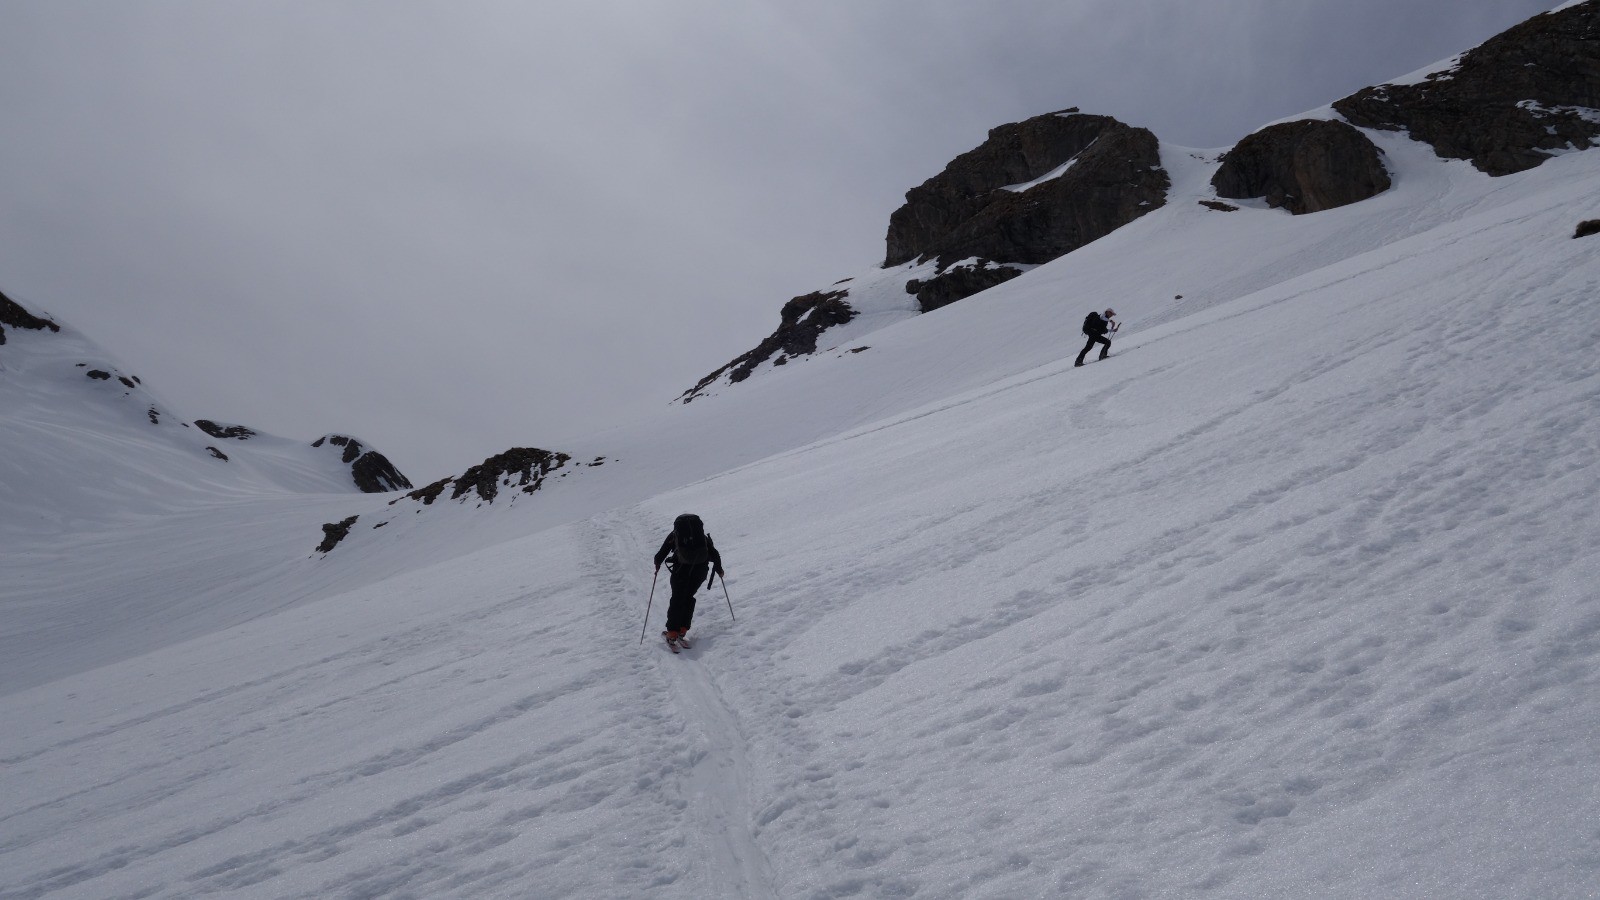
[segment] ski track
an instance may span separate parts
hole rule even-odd
[[[718,610],[708,608],[713,597],[704,594],[697,605],[693,647],[673,656],[662,644],[658,629],[664,621],[670,589],[663,578],[657,584],[643,638],[663,683],[668,686],[677,719],[693,738],[692,748],[685,756],[679,789],[683,797],[689,856],[699,883],[694,895],[709,897],[777,898],[769,865],[753,833],[750,793],[751,767],[742,726],[719,690],[710,669],[699,658],[718,644],[718,633],[727,636],[726,629],[704,627]],[[618,512],[591,519],[592,540],[613,572],[637,572],[639,576],[625,578],[617,598],[634,608],[640,596],[649,600],[650,584],[642,577],[658,544],[635,512],[630,516]],[[732,652],[732,640],[721,642]]]
[[[536,598],[512,591],[504,600],[393,628],[346,650],[196,695],[194,700],[112,722],[34,752],[11,755],[5,764],[20,767],[42,753],[95,761],[107,739],[139,732],[171,749],[156,762],[141,763],[0,816],[0,854],[45,844],[72,846],[71,834],[133,813],[187,803],[199,809],[232,808],[232,812],[200,814],[186,825],[127,835],[111,850],[28,874],[12,870],[0,884],[0,897],[103,896],[121,873],[141,870],[134,895],[172,897],[220,893],[278,897],[523,896],[527,885],[543,884],[555,894],[575,896],[597,889],[584,876],[552,865],[573,857],[578,839],[613,880],[599,895],[642,895],[672,875],[624,862],[641,849],[617,844],[624,836],[610,828],[580,828],[540,847],[539,822],[609,806],[639,810],[628,790],[649,791],[666,774],[649,768],[686,750],[659,738],[671,719],[625,688],[639,684],[639,662],[626,653],[574,656],[566,649],[614,641],[620,616],[604,606],[535,623],[526,613]],[[258,744],[282,733],[385,708],[399,712],[417,697],[447,726],[429,725],[385,750],[344,754],[336,766],[299,765],[301,773],[270,797],[242,804],[208,796],[209,786],[264,755]],[[516,689],[518,657],[539,646],[581,664],[534,690]],[[339,793],[393,779],[389,802],[358,805],[355,817],[313,812]],[[465,678],[496,699],[477,709],[439,710],[440,686]],[[273,833],[272,823],[285,817],[309,816],[328,825],[276,840],[248,837]],[[554,739],[539,740],[540,722],[562,714],[582,719],[588,731],[561,730]],[[351,852],[375,858],[325,880],[311,874]],[[370,849],[409,838],[427,849],[401,862]],[[530,850],[521,863],[481,862],[513,842]],[[590,597],[597,572],[587,570],[560,593]],[[455,824],[441,840],[426,840],[428,829],[446,820]],[[214,849],[241,839],[256,848],[231,855]],[[196,722],[209,722],[206,741],[192,742]],[[7,828],[11,820],[27,821],[26,831]],[[150,870],[168,873],[151,884]]]

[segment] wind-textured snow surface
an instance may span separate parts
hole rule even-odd
[[[505,508],[348,501],[366,520],[327,558],[279,560],[257,547],[258,571],[220,604],[236,623],[130,659],[82,651],[64,622],[49,637],[78,667],[0,696],[0,897],[1330,897],[1593,897],[1600,886],[1600,406],[1600,241],[1569,237],[1600,203],[1600,153],[1577,153],[1495,180],[1391,134],[1373,133],[1396,175],[1395,189],[1370,201],[1309,216],[1200,208],[1215,154],[1168,150],[1169,205],[1096,243],[974,298],[873,332],[863,353],[820,353],[566,452],[607,454],[608,463]],[[641,647],[652,550],[681,511],[700,513],[728,561],[728,593],[701,590],[693,649],[674,657],[659,644],[666,584],[657,584]],[[134,549],[204,566],[226,508],[164,517],[160,538],[100,544],[73,562],[85,571],[144,570]],[[1113,304],[1127,323],[1108,361],[1073,369],[1083,312]],[[328,498],[272,500],[270,522],[335,519]],[[165,588],[134,580],[138,604]]]

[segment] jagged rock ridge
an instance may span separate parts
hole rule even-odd
[[[462,500],[468,493],[475,493],[482,502],[494,502],[501,487],[516,487],[529,494],[539,490],[548,476],[571,460],[570,454],[534,448],[512,448],[468,469],[460,476],[445,478],[409,493],[404,497],[430,505],[441,496],[446,487],[451,487],[450,500]],[[590,465],[598,465],[603,461],[598,459]]]
[[[828,328],[851,321],[858,313],[845,302],[847,289],[803,295],[787,301],[781,311],[781,323],[777,330],[755,347],[711,373],[682,395],[685,402],[726,375],[730,383],[737,383],[746,379],[760,364],[777,355],[775,364],[782,365],[790,358],[816,352],[818,336]]]
[[[1561,150],[1588,148],[1600,134],[1600,4],[1593,1],[1535,16],[1464,54],[1453,69],[1432,74],[1418,84],[1387,84],[1366,88],[1332,104],[1353,125],[1384,130],[1407,130],[1412,138],[1430,144],[1440,157],[1467,160],[1484,173],[1499,176],[1533,168]]]
[[[1377,147],[1362,133],[1346,123],[1327,120],[1301,120],[1268,126],[1243,139],[1225,155],[1211,182],[1219,197],[1237,199],[1264,197],[1269,206],[1285,209],[1294,214],[1312,213],[1358,202],[1386,191],[1392,183]]]

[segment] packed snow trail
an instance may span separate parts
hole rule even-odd
[[[701,663],[700,656],[721,644],[724,653],[738,653],[737,641],[728,632],[726,618],[709,628],[705,626],[719,618],[703,596],[697,606],[692,647],[671,658],[663,657],[658,627],[665,621],[666,603],[659,604],[645,625],[645,650],[655,661],[657,671],[670,692],[674,710],[672,719],[695,736],[686,771],[679,776],[687,821],[694,824],[684,852],[700,882],[700,897],[774,898],[772,878],[765,856],[752,834],[751,776],[743,729],[723,698],[710,669]],[[608,513],[590,521],[593,538],[602,548],[602,556],[614,572],[638,574],[623,578],[620,597],[635,605],[650,589],[644,576],[664,530],[653,532],[636,514]]]

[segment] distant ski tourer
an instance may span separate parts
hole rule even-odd
[[[654,558],[656,571],[666,562],[670,572],[671,595],[663,637],[672,647],[689,646],[686,636],[691,624],[696,602],[695,594],[702,579],[710,587],[715,577],[723,577],[723,570],[720,555],[698,516],[684,513],[676,518],[674,524]]]
[[[1084,366],[1084,358],[1097,343],[1103,345],[1098,357],[1101,361],[1107,357],[1111,345],[1107,334],[1116,330],[1120,326],[1112,322],[1112,318],[1115,314],[1113,309],[1107,307],[1103,316],[1099,313],[1091,311],[1085,318],[1082,330],[1088,341],[1076,359],[1075,366]]]

